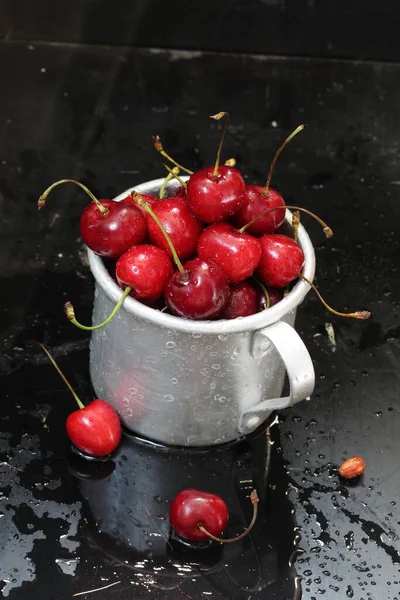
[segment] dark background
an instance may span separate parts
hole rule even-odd
[[[111,197],[131,186],[164,173],[151,144],[151,134],[159,133],[171,154],[191,168],[199,168],[213,161],[219,128],[207,116],[228,109],[233,117],[223,156],[235,156],[248,182],[262,182],[275,149],[301,121],[308,125],[280,158],[272,184],[287,198],[321,214],[336,233],[328,244],[315,224],[304,219],[317,253],[317,282],[327,299],[338,309],[370,309],[372,320],[362,323],[332,317],[311,293],[299,311],[296,326],[310,351],[316,371],[316,388],[312,399],[282,413],[280,425],[273,428],[272,464],[267,497],[253,540],[267,545],[272,558],[266,562],[261,599],[292,600],[296,574],[287,568],[297,526],[303,552],[297,563],[305,600],[353,597],[357,600],[398,600],[400,575],[400,517],[398,509],[400,438],[397,431],[400,407],[399,361],[400,117],[400,5],[396,2],[296,0],[152,1],[102,0],[40,1],[0,0],[0,420],[0,587],[9,600],[63,600],[80,591],[122,580],[123,584],[102,593],[101,598],[145,598],[182,600],[203,598],[238,600],[260,597],[237,584],[227,592],[226,581],[175,579],[172,593],[163,592],[149,577],[144,581],[121,562],[116,565],[91,545],[85,530],[90,513],[81,488],[96,497],[96,489],[71,474],[64,422],[74,404],[45,358],[24,348],[27,339],[36,338],[48,344],[84,401],[92,397],[88,368],[89,335],[72,327],[61,314],[64,300],[74,300],[81,321],[90,322],[94,286],[79,237],[78,220],[86,199],[72,187],[61,188],[39,215],[36,209],[37,196],[53,181],[67,176],[82,179],[99,197]],[[334,469],[344,458],[359,453],[367,462],[366,474],[354,485],[344,485]],[[246,581],[243,572],[250,572],[245,546],[239,547],[238,582]],[[164,480],[150,476],[163,462],[152,456],[148,493]],[[327,323],[334,327],[336,348],[328,338]],[[192,477],[196,486],[198,472],[186,466]],[[164,497],[164,513],[171,498]]]

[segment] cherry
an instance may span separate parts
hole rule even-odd
[[[259,241],[255,238],[246,233],[240,233],[231,225],[225,222],[209,225],[200,236],[197,249],[198,255],[202,259],[212,258],[222,267],[231,283],[237,283],[251,276],[259,263],[261,256],[261,249]]]
[[[258,291],[252,283],[247,281],[238,283],[232,285],[230,295],[227,306],[221,315],[221,319],[232,319],[249,316],[258,312],[257,305]]]
[[[304,262],[304,255],[300,246],[292,239],[286,236],[279,234],[263,235],[259,240],[262,251],[261,259],[256,272],[258,276],[265,285],[276,288],[281,288],[285,287],[292,281],[297,278]]]
[[[116,202],[112,200],[105,200],[99,201],[84,185],[77,181],[69,179],[65,179],[54,183],[39,197],[38,206],[40,210],[44,205],[48,195],[53,188],[61,184],[70,182],[80,186],[94,201],[84,209],[80,221],[80,232],[83,241],[90,249],[101,256],[115,259],[122,255],[128,248],[143,241],[146,236],[146,221],[137,206],[124,202]]]
[[[265,288],[267,293],[268,301],[264,290],[259,287],[257,290],[256,308],[257,307],[255,312],[260,312],[275,305],[282,300],[283,296],[283,290],[269,287]]]
[[[204,223],[214,223],[229,218],[242,207],[245,201],[245,183],[239,171],[233,167],[224,165],[219,166],[222,147],[229,121],[229,115],[225,111],[211,117],[216,120],[226,116],[225,124],[217,152],[216,161],[214,167],[209,167],[199,170],[191,176],[187,184],[186,199],[189,206],[196,217]]]
[[[77,395],[50,353],[44,345],[32,339],[31,343],[39,345],[46,354],[77,402],[79,409],[71,413],[68,417],[66,423],[66,428],[68,436],[72,443],[81,451],[96,457],[100,457],[107,456],[117,448],[121,439],[122,431],[119,417],[114,408],[102,399],[96,399],[91,402],[85,407]]]
[[[258,507],[258,498],[256,490],[251,491],[250,497],[253,507],[253,517],[250,524],[241,534],[234,538],[222,539],[219,537],[224,530],[228,522],[229,516],[227,505],[223,499],[218,495],[202,491],[195,489],[189,488],[178,493],[172,501],[169,512],[169,517],[170,523],[174,531],[181,537],[187,540],[201,542],[211,539],[220,543],[231,543],[240,540],[250,532],[254,525],[257,517]]]
[[[194,216],[185,201],[182,198],[174,197],[159,200],[152,209],[163,225],[169,235],[178,256],[182,259],[186,259],[190,257],[195,253],[199,237],[202,229],[200,224]],[[172,257],[172,253],[163,233],[158,225],[150,215],[147,215],[147,227],[150,240],[153,244],[165,250],[170,257]]]
[[[189,488],[178,493],[172,501],[169,512],[169,518],[171,526],[178,535],[185,539],[196,541],[208,541],[209,537],[197,527],[201,523],[212,534],[219,537],[226,527],[229,517],[228,509],[226,503],[220,496],[213,494]]]
[[[218,316],[223,310],[228,302],[230,291],[227,276],[221,267],[211,259],[204,260],[197,257],[183,264],[183,271],[176,271],[169,280],[166,285],[164,293],[166,303],[175,315],[193,319],[208,319]]]
[[[132,290],[130,293],[133,297],[149,304],[153,303],[163,294],[165,285],[167,281],[173,273],[173,268],[172,263],[166,252],[162,249],[149,244],[143,244],[130,249],[121,256],[116,265],[116,277],[118,282],[121,287],[129,286]]]
[[[275,232],[283,222],[285,217],[285,202],[281,194],[270,187],[270,183],[276,162],[285,146],[290,142],[297,133],[304,129],[304,125],[299,125],[284,142],[277,151],[271,164],[265,186],[251,185],[246,185],[244,204],[234,216],[233,221],[236,226],[240,228],[272,208],[279,207],[283,207],[264,216],[253,223],[248,228],[248,232],[258,237],[265,234],[269,234]]]

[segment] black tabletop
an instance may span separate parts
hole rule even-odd
[[[56,600],[115,584],[87,598],[255,599],[342,598],[394,600],[400,596],[399,486],[399,299],[400,279],[398,267],[400,198],[398,85],[400,68],[393,64],[152,50],[11,42],[0,44],[1,355],[0,514],[0,575],[3,596],[12,600],[33,599]],[[94,285],[79,236],[78,219],[86,200],[75,188],[61,188],[40,214],[35,207],[38,195],[54,180],[71,176],[86,183],[100,197],[112,197],[130,186],[164,174],[150,137],[157,132],[175,158],[196,169],[213,161],[219,129],[207,116],[221,110],[229,110],[233,121],[223,154],[234,157],[250,182],[263,182],[275,148],[301,122],[308,126],[280,159],[273,184],[289,199],[319,213],[336,233],[328,242],[314,223],[304,220],[316,247],[318,284],[328,301],[338,309],[370,309],[374,315],[367,323],[338,318],[327,312],[311,292],[299,310],[296,326],[313,358],[317,384],[312,398],[282,412],[269,433],[220,450],[171,452],[126,435],[111,463],[88,463],[72,452],[65,434],[65,418],[74,408],[73,400],[42,353],[24,346],[32,337],[48,345],[84,400],[93,398],[88,371],[89,335],[72,327],[61,312],[64,300],[73,300],[82,321],[90,321]],[[235,545],[193,551],[169,537],[168,506],[174,494],[187,485],[212,489],[225,496],[232,516],[229,527],[236,531],[250,518],[247,493],[254,484],[260,491],[260,516],[252,535]],[[367,467],[362,479],[350,485],[339,479],[335,467],[352,454],[364,457]]]

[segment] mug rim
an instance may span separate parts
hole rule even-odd
[[[287,296],[272,307],[250,316],[233,319],[205,320],[193,320],[171,315],[150,307],[128,296],[120,310],[124,310],[128,313],[158,326],[187,333],[207,334],[216,335],[245,332],[259,330],[280,320],[288,313],[296,309],[310,290],[310,286],[303,280],[299,280]],[[90,268],[96,282],[104,292],[110,301],[117,303],[122,294],[122,290],[108,272],[101,257],[88,248],[87,249]],[[298,241],[304,253],[304,259],[303,273],[306,278],[313,282],[315,271],[315,255],[312,243],[304,227],[300,224],[298,232]],[[114,198],[115,201],[120,201],[127,197],[132,190],[140,194],[149,193],[163,184],[165,178],[158,178],[129,188]],[[286,208],[285,221],[291,224],[292,212]],[[182,177],[184,181],[190,177]]]

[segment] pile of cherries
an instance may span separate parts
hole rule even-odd
[[[265,185],[247,185],[232,158],[225,164],[220,164],[221,151],[229,120],[228,113],[218,113],[213,119],[226,118],[214,165],[193,173],[178,163],[166,153],[158,136],[154,138],[155,148],[176,166],[171,169],[165,165],[169,172],[160,191],[159,198],[148,194],[140,195],[133,191],[123,201],[99,200],[81,183],[74,180],[61,180],[49,187],[39,199],[38,207],[43,208],[50,190],[62,183],[71,182],[79,185],[93,200],[83,211],[80,222],[80,233],[85,244],[100,257],[116,260],[115,275],[119,285],[124,291],[116,311],[129,294],[137,300],[153,307],[189,319],[230,319],[249,316],[279,302],[290,284],[300,276],[304,261],[303,250],[297,242],[297,226],[293,227],[294,239],[277,232],[285,219],[286,208],[284,199],[280,193],[270,187],[271,176],[277,159],[281,151],[294,136],[303,129],[302,124],[289,136],[278,150],[271,165]],[[327,237],[332,236],[332,231],[319,217],[300,207],[290,207],[313,216],[322,226]],[[167,184],[174,177],[180,182],[172,197],[164,197]],[[67,303],[65,309],[68,318],[78,326],[72,305]],[[186,171],[190,176],[186,182],[178,176],[180,171]]]

